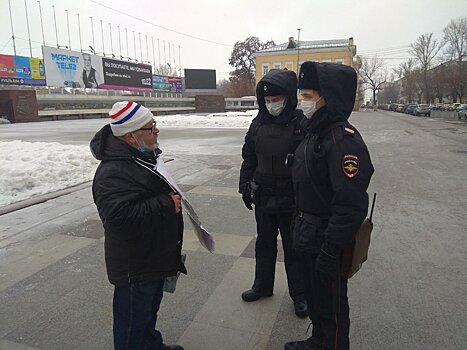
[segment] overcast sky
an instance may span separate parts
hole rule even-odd
[[[138,32],[142,33],[142,59],[153,62],[151,36],[155,44],[155,62],[159,61],[157,37],[160,43],[161,61],[164,62],[163,40],[166,44],[166,61],[169,61],[168,43],[170,43],[170,63],[173,67],[174,58],[173,49],[175,44],[175,66],[179,67],[179,45],[182,68],[205,68],[217,70],[217,79],[227,78],[232,67],[227,63],[234,44],[252,35],[257,36],[263,41],[274,40],[277,44],[286,42],[289,36],[297,37],[297,28],[301,28],[300,40],[345,39],[353,36],[359,54],[370,55],[377,53],[386,60],[387,68],[393,68],[403,59],[410,57],[407,50],[420,34],[433,32],[435,38],[441,38],[443,29],[451,19],[467,15],[467,0],[353,0],[252,1],[246,0],[229,1],[211,0],[185,1],[179,0],[41,0],[46,44],[56,46],[52,5],[55,5],[59,41],[60,45],[68,45],[66,9],[69,15],[72,49],[80,49],[76,13],[80,15],[83,48],[87,49],[92,42],[90,15],[94,21],[95,48],[98,53],[103,51],[100,24],[102,19],[104,30],[105,53],[110,54],[109,21],[112,25],[113,53],[120,56],[117,25],[121,27],[122,54],[126,57],[126,44],[124,28],[128,29],[129,55],[135,59],[133,36],[135,30],[137,46],[136,59],[141,59]],[[24,0],[10,0],[18,55],[29,56],[29,49]],[[28,11],[33,52],[33,56],[42,57],[40,46],[42,39],[38,0],[26,0]],[[0,0],[0,53],[13,55],[8,0]],[[148,36],[149,50],[146,50],[146,35]]]

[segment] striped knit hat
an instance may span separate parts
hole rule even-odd
[[[110,124],[112,132],[116,136],[122,136],[127,133],[135,131],[141,128],[146,124],[153,120],[153,115],[150,110],[138,103],[131,101],[123,101],[121,102],[116,102],[109,113],[111,120]]]

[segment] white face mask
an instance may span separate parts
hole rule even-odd
[[[301,108],[304,114],[307,119],[311,119],[314,114],[317,110],[317,102],[321,99],[319,99],[315,101],[303,100],[301,102]]]
[[[266,107],[268,111],[271,115],[276,117],[279,116],[285,107],[285,100],[281,100],[283,101],[268,103],[266,103]]]

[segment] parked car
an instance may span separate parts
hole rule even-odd
[[[396,107],[395,111],[398,112],[403,113],[405,110],[405,105],[401,104],[398,104]]]
[[[467,119],[467,105],[464,105],[463,109],[459,111],[458,112],[458,118],[460,121],[463,117],[466,121]]]
[[[416,116],[422,115],[426,116],[430,116],[431,112],[429,106],[426,104],[420,104],[415,107],[413,114]]]
[[[406,113],[409,114],[414,115],[415,108],[418,106],[415,104],[409,104],[406,109]]]

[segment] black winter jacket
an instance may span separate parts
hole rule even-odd
[[[153,153],[141,153],[113,135],[109,125],[105,125],[93,138],[90,145],[94,157],[101,161],[94,178],[92,189],[93,197],[105,230],[105,256],[108,278],[111,283],[118,286],[125,286],[149,282],[168,276],[174,276],[179,271],[186,273],[186,269],[181,262],[181,252],[183,232],[183,219],[181,213],[176,214],[173,201],[169,195],[172,190],[168,184],[148,169],[139,164],[145,164],[151,168],[156,165],[160,150]]]
[[[250,194],[249,184],[253,180],[259,187],[254,196],[255,205],[267,212],[294,212],[294,201],[293,186],[291,174],[291,167],[285,165],[287,154],[293,155],[297,146],[303,139],[304,135],[299,125],[304,117],[302,111],[296,109],[297,103],[297,80],[294,72],[282,70],[272,70],[260,80],[256,89],[259,108],[259,113],[253,120],[245,137],[245,143],[242,149],[243,160],[240,171],[239,192],[243,194]],[[285,108],[279,116],[275,117],[269,114],[265,104],[263,85],[272,84],[281,89],[287,98]]]
[[[365,218],[368,208],[368,199],[367,190],[372,175],[374,171],[368,150],[359,132],[347,121],[352,111],[355,99],[356,85],[356,74],[353,68],[344,65],[320,63],[315,64],[322,95],[327,104],[315,113],[310,120],[305,119],[302,125],[307,135],[296,150],[293,168],[293,177],[297,209],[301,213],[296,219],[294,231],[294,248],[298,251],[318,253],[321,248],[332,254],[339,254],[352,240],[358,228]]]

